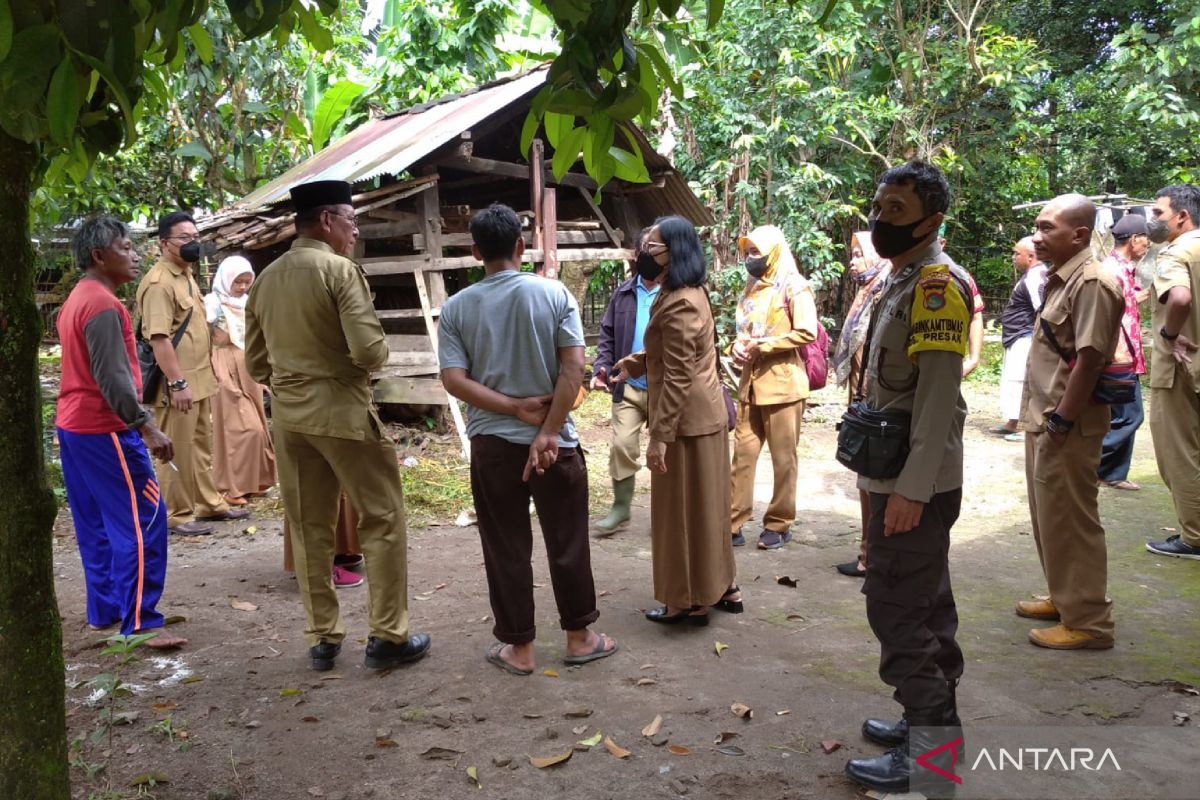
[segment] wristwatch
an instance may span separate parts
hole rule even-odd
[[[1070,432],[1074,426],[1074,422],[1067,420],[1060,415],[1056,410],[1047,415],[1046,422],[1046,427],[1049,432],[1057,434],[1066,434]]]
[[[185,378],[181,377],[180,379],[168,382],[167,387],[170,391],[175,392],[181,391],[188,388],[188,383]]]
[[[1179,334],[1172,335],[1168,334],[1165,325],[1160,328],[1160,334],[1165,341],[1170,342],[1174,341],[1178,338]]]

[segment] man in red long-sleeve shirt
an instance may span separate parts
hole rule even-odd
[[[154,648],[180,647],[188,641],[163,631],[163,616],[156,608],[165,580],[167,545],[166,511],[148,453],[168,463],[174,456],[172,441],[157,428],[151,415],[139,403],[141,380],[129,314],[114,292],[117,286],[137,279],[139,258],[130,240],[128,226],[112,217],[102,216],[84,221],[71,241],[75,263],[85,272],[58,314],[57,327],[62,347],[61,382],[56,421],[65,484],[85,573],[88,623],[99,631],[119,624],[122,635],[157,633],[145,645]]]

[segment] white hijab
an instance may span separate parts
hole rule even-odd
[[[227,331],[233,344],[240,349],[245,349],[245,308],[249,292],[238,297],[231,296],[232,283],[241,275],[250,274],[252,286],[254,278],[254,272],[249,260],[240,256],[231,256],[222,261],[212,281],[212,292],[204,297],[207,321],[211,324],[221,322],[221,327]]]

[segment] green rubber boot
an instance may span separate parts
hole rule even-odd
[[[635,477],[631,476],[625,479],[613,481],[613,493],[614,497],[612,509],[605,518],[594,524],[600,535],[606,536],[611,535],[621,526],[628,522],[631,517],[631,504],[635,486]]]

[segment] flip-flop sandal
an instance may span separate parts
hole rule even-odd
[[[485,653],[485,660],[511,674],[518,676],[528,676],[532,674],[532,670],[526,670],[518,667],[504,660],[500,655],[506,643],[497,641],[488,647]]]
[[[619,643],[615,640],[605,634],[599,634],[597,645],[590,653],[579,655],[568,655],[563,658],[564,663],[571,665],[580,665],[610,656],[619,650]],[[605,649],[606,642],[611,642],[613,646],[609,649]]]

